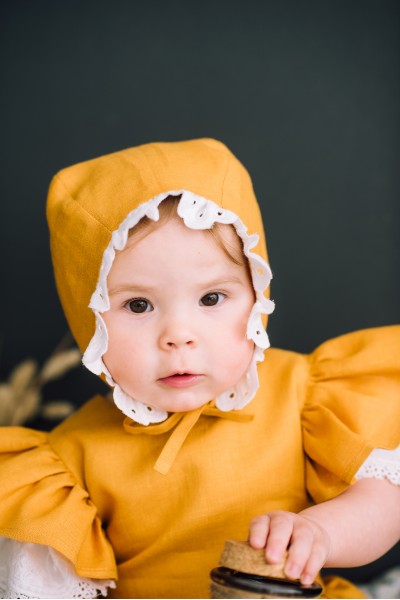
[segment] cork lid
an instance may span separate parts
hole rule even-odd
[[[270,564],[265,561],[264,549],[254,549],[245,541],[227,540],[219,562],[220,566],[212,570],[210,574],[212,585],[211,590],[218,588],[218,595],[211,597],[228,598],[236,597],[245,598],[316,598],[322,594],[322,587],[317,583],[305,586],[298,580],[288,580],[284,573],[285,558],[281,564]],[[231,594],[225,596],[220,592],[224,588]],[[233,590],[241,590],[240,595],[232,595]]]

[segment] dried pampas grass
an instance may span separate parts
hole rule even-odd
[[[81,359],[81,352],[76,348],[64,349],[71,339],[69,333],[61,342],[53,353],[40,369],[38,363],[32,359],[27,359],[15,367],[6,381],[0,382],[0,426],[6,425],[19,426],[37,417],[42,417],[52,420],[62,420],[74,411],[73,404],[65,400],[56,400],[43,404],[42,389],[47,382],[61,377],[80,363]]]

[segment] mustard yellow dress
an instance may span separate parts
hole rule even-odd
[[[399,419],[400,373],[400,326],[356,332],[327,342],[309,356],[273,349],[268,350],[259,370],[260,390],[254,400],[240,413],[248,416],[248,420],[232,420],[227,412],[201,415],[179,448],[168,473],[164,476],[153,467],[180,424],[167,421],[146,427],[133,425],[108,399],[98,396],[49,434],[22,428],[3,428],[0,439],[0,470],[1,490],[0,535],[53,547],[71,561],[80,576],[93,578],[118,579],[117,588],[108,594],[117,598],[208,598],[208,573],[217,563],[225,539],[246,539],[249,522],[255,515],[276,509],[298,512],[311,504],[332,498],[345,489],[374,447],[393,449],[400,443]],[[326,597],[364,597],[352,585],[333,577],[324,588]]]
[[[276,509],[296,512],[337,495],[353,482],[356,473],[374,448],[394,449],[400,442],[400,326],[359,331],[325,343],[309,356],[270,348],[258,366],[259,388],[251,402],[239,411],[218,406],[218,398],[195,412],[171,415],[159,424],[141,425],[130,420],[108,399],[98,396],[49,434],[23,428],[3,428],[0,433],[0,537],[51,547],[72,563],[78,577],[118,581],[108,595],[119,598],[208,598],[209,572],[217,564],[225,539],[246,539],[252,517]],[[154,202],[159,194],[184,193],[194,205],[198,198],[223,223],[237,218],[248,227],[250,239],[242,226],[240,232],[252,269],[253,284],[265,326],[269,305],[261,284],[268,269],[253,256],[268,260],[260,212],[247,171],[222,143],[208,139],[183,142],[150,144],[125,150],[65,169],[55,177],[50,188],[47,209],[53,263],[57,287],[67,320],[82,352],[92,351],[91,371],[105,376],[100,352],[105,333],[99,313],[107,308],[103,255],[111,265],[114,245],[122,248],[120,226],[132,211],[141,211],[144,205],[154,219]],[[352,585],[335,578],[325,584],[325,597],[363,597]],[[97,297],[97,315],[93,307],[93,292],[103,282]],[[99,333],[100,344],[94,343],[94,332]],[[253,337],[258,352],[264,346]],[[261,336],[261,320],[254,333]],[[199,208],[197,222],[205,216]]]

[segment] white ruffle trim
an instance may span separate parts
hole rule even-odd
[[[17,541],[0,536],[0,598],[38,598],[42,599],[53,598],[94,598],[107,595],[107,588],[116,588],[115,581],[111,580],[89,579],[80,577],[76,574],[72,565],[66,558],[50,547],[31,543]]]
[[[104,253],[98,282],[89,305],[96,317],[96,327],[95,332],[83,356],[82,362],[92,372],[98,375],[104,373],[107,382],[114,388],[113,395],[115,404],[126,415],[141,424],[159,423],[167,418],[168,413],[142,403],[126,394],[113,379],[102,358],[108,347],[108,335],[105,323],[100,314],[110,309],[107,285],[107,279],[117,251],[123,250],[127,242],[129,230],[133,227],[145,216],[155,221],[159,219],[158,205],[170,195],[176,196],[181,195],[178,206],[178,214],[189,228],[199,230],[211,228],[215,223],[232,224],[243,243],[243,250],[250,263],[256,299],[247,324],[247,338],[254,341],[255,347],[250,365],[246,373],[236,385],[216,398],[216,406],[223,411],[243,408],[255,395],[259,385],[256,365],[264,359],[264,350],[269,347],[269,339],[262,323],[262,314],[272,314],[275,304],[264,296],[264,292],[268,287],[272,278],[270,267],[264,259],[250,250],[257,244],[259,238],[258,234],[248,235],[246,227],[239,217],[231,211],[223,209],[213,202],[185,190],[175,190],[161,194],[152,199],[130,212],[118,228],[112,233],[111,240]]]
[[[386,450],[378,448],[373,450],[366,460],[362,465],[355,475],[356,479],[368,478],[385,479],[385,478],[392,482],[393,484],[400,485],[400,446],[394,450]]]

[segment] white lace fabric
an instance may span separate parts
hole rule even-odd
[[[108,588],[116,588],[114,580],[100,580],[79,577],[75,572],[71,563],[54,549],[42,545],[16,541],[8,538],[0,537],[0,598],[39,598],[43,599],[52,598],[96,598],[101,595],[106,597]]]
[[[125,248],[128,238],[129,230],[133,227],[145,216],[155,221],[159,219],[158,205],[169,196],[180,196],[177,211],[187,227],[196,230],[210,229],[215,223],[232,224],[243,243],[243,251],[250,264],[256,299],[247,324],[247,338],[253,340],[255,347],[252,360],[247,371],[238,383],[232,388],[227,390],[216,398],[216,406],[223,411],[243,408],[255,395],[259,385],[256,365],[264,359],[264,350],[269,347],[269,339],[262,323],[262,314],[272,314],[275,304],[263,295],[271,281],[272,275],[269,265],[263,258],[251,251],[257,244],[259,238],[258,234],[248,235],[246,226],[235,213],[222,208],[212,201],[196,195],[186,190],[174,190],[159,195],[130,212],[111,237],[110,243],[104,252],[98,282],[89,305],[96,317],[96,327],[95,332],[83,356],[83,364],[92,372],[98,375],[104,374],[108,383],[113,387],[114,402],[124,414],[142,425],[164,421],[168,416],[167,412],[148,406],[126,394],[113,379],[102,358],[108,347],[108,335],[105,323],[101,315],[110,309],[110,304],[107,286],[107,278],[117,252]]]
[[[383,479],[387,479],[396,485],[400,485],[400,446],[393,450],[386,450],[378,448],[373,450],[366,460],[362,465],[355,475],[356,479],[370,478]]]

